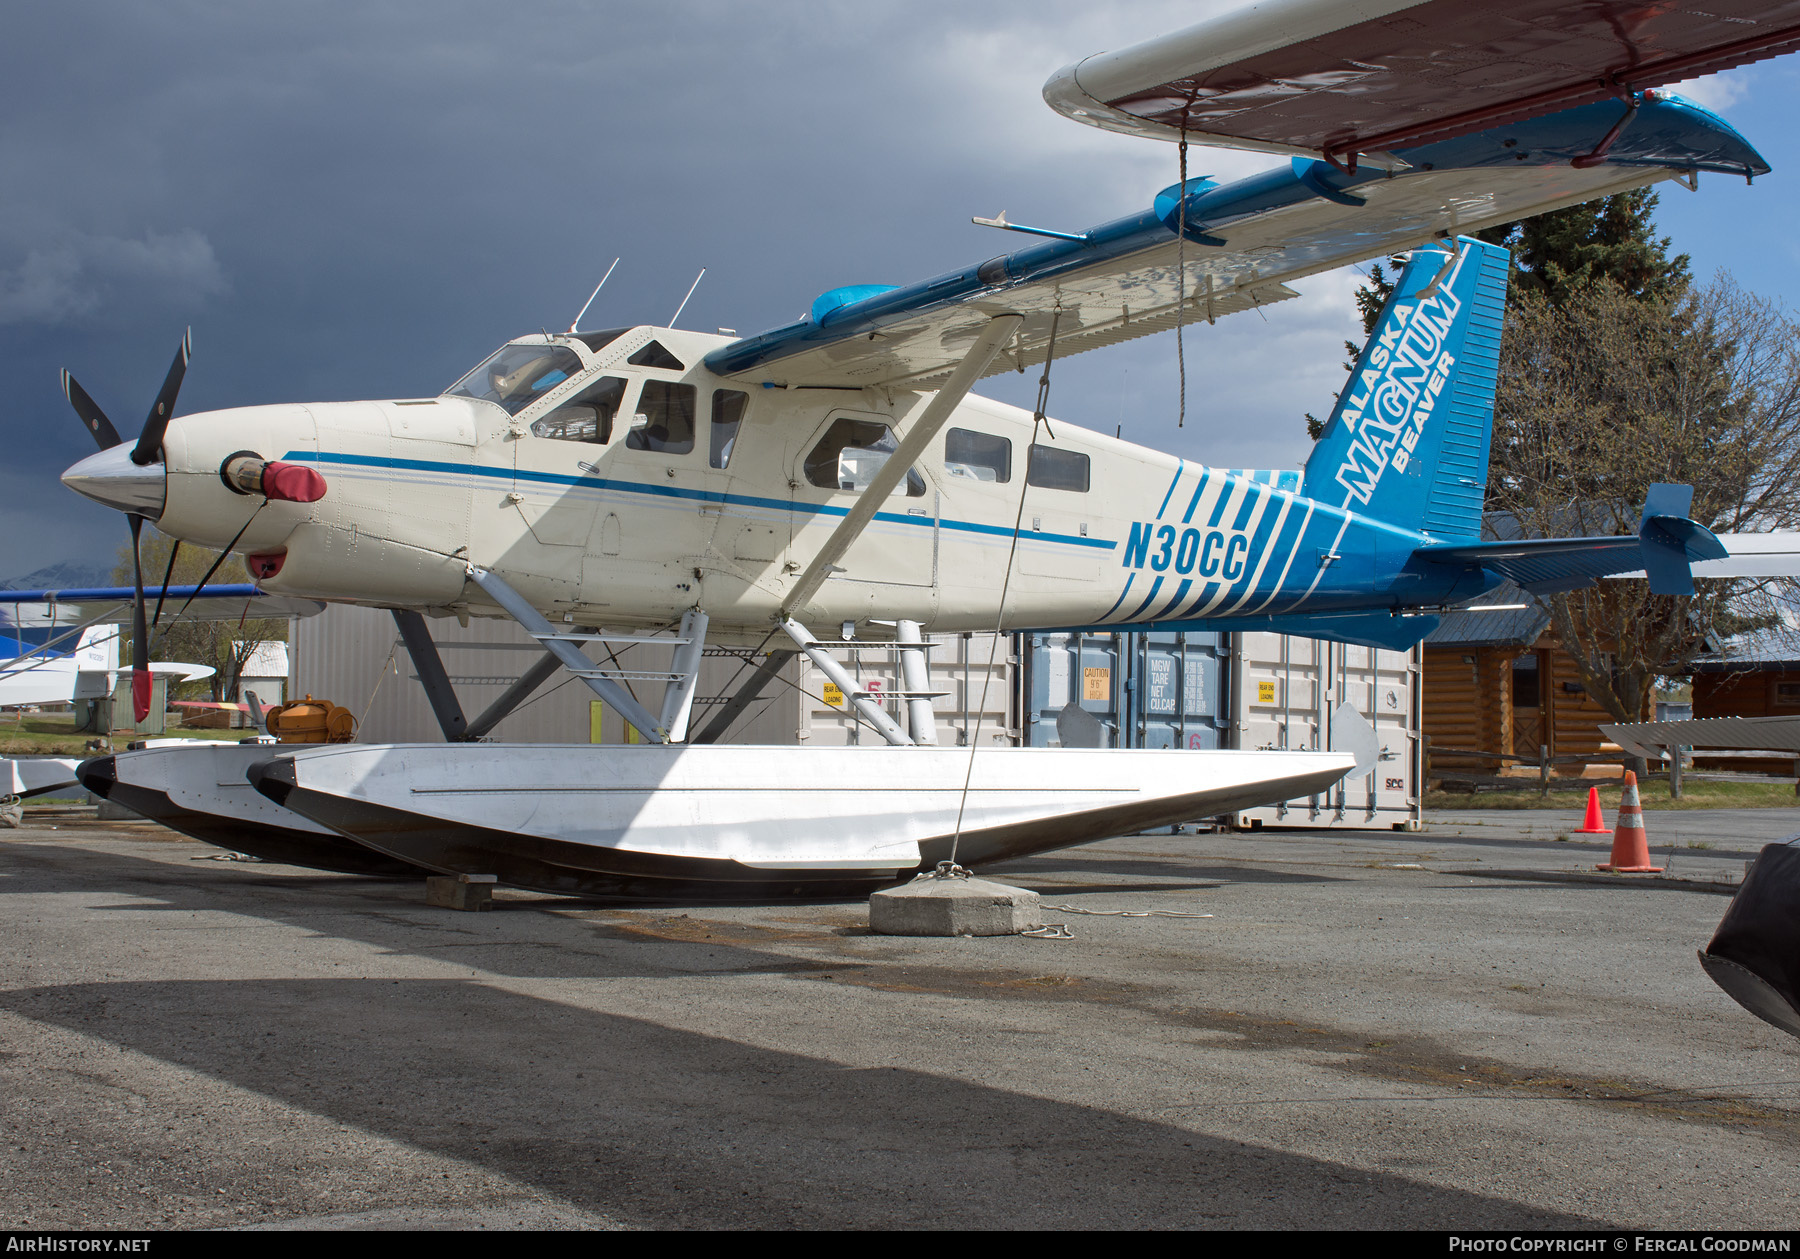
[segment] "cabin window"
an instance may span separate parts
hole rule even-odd
[[[564,346],[541,343],[505,345],[448,390],[450,396],[462,396],[497,403],[515,416],[544,394],[582,371],[582,362],[574,351]]]
[[[617,377],[603,377],[532,424],[531,431],[534,436],[557,440],[605,444],[611,440],[614,420],[624,397],[627,381]]]
[[[810,484],[830,489],[859,490],[865,489],[897,447],[890,426],[877,422],[841,417],[833,422],[822,439],[804,461],[805,473]],[[915,469],[909,469],[904,484],[906,497],[923,497],[926,491],[923,479]]]
[[[1800,706],[1800,682],[1776,682],[1775,687],[1775,705],[1783,707],[1795,707]]]
[[[644,382],[639,400],[637,418],[627,437],[627,448],[673,454],[689,454],[694,448],[697,393],[695,386],[673,382],[649,380]]]
[[[1090,458],[1087,454],[1034,444],[1029,449],[1027,482],[1030,486],[1086,493],[1090,486]]]
[[[681,371],[685,369],[685,365],[671,353],[658,341],[653,340],[628,357],[628,363],[635,366]]]
[[[728,468],[749,396],[741,391],[715,390],[712,400],[709,465],[714,468]]]
[[[947,430],[945,444],[945,470],[949,476],[992,482],[1005,483],[1010,480],[1011,443],[1008,439],[964,429],[952,428]]]

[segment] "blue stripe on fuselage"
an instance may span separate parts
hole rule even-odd
[[[286,461],[443,473],[511,483],[522,482],[603,490],[701,502],[746,506],[817,516],[840,517],[847,515],[848,508],[611,479],[477,465],[331,452],[291,451],[281,457]],[[938,525],[947,530],[1011,538],[1015,531],[1010,527],[877,511],[875,521],[924,527]],[[1118,541],[1043,532],[1031,535],[1034,540],[1107,550],[1117,549]]]

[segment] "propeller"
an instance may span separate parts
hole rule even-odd
[[[146,517],[136,513],[126,513],[132,544],[134,585],[132,694],[135,719],[140,724],[150,715],[154,677],[150,670],[150,640],[141,558],[141,531]],[[163,441],[191,355],[191,327],[185,333],[130,455],[131,463],[145,467],[161,460]],[[80,420],[104,451],[123,444],[117,428],[66,368],[61,375],[64,391]],[[173,572],[174,558],[171,554],[158,603],[159,614]]]

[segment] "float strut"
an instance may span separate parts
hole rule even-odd
[[[463,742],[467,723],[424,619],[417,611],[395,609],[392,613],[403,642],[414,665],[419,680],[447,742]]]
[[[836,659],[832,657],[804,626],[790,618],[782,621],[782,628],[820,671],[839,688],[866,721],[874,727],[891,746],[910,746],[913,741],[888,715],[879,703],[858,686]]]
[[[896,622],[896,638],[898,643],[903,687],[906,694],[909,733],[914,742],[921,745],[936,745],[936,722],[931,698],[925,694],[930,688],[931,672],[924,649],[920,622],[902,619]]]
[[[655,718],[622,687],[579,650],[571,638],[561,634],[527,600],[496,574],[471,565],[466,568],[466,575],[567,668],[616,711],[650,743],[664,743],[666,739]]]
[[[547,652],[528,670],[468,725],[462,737],[466,741],[478,741],[508,716],[562,666],[562,662],[553,654]]]
[[[699,668],[703,657],[704,643],[709,617],[702,611],[695,607],[683,614],[679,634],[682,641],[674,650],[671,666],[671,679],[665,686],[661,712],[661,726],[669,743],[685,742],[689,724]]]

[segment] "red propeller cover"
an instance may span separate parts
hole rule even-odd
[[[151,709],[153,687],[153,675],[148,669],[134,669],[132,673],[132,692],[135,721],[141,725],[148,717]]]
[[[327,491],[327,485],[323,477],[314,469],[301,465],[277,461],[267,463],[262,480],[262,489],[267,499],[308,503],[322,499]]]

